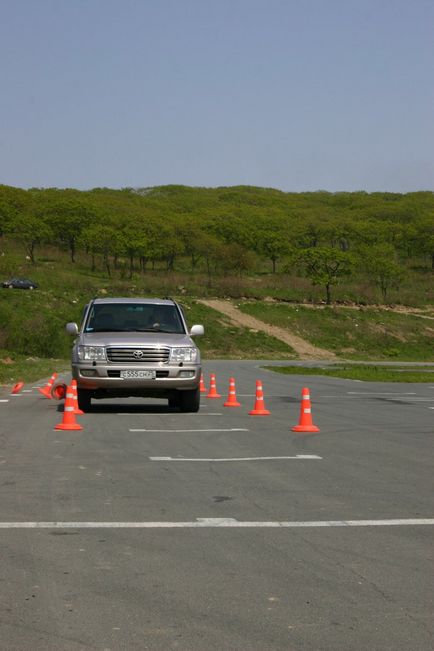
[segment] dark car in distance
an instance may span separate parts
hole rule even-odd
[[[16,289],[28,289],[32,290],[37,288],[38,286],[36,283],[28,279],[16,278],[11,278],[0,283],[3,288]]]

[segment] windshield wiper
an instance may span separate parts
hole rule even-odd
[[[98,328],[96,329],[88,329],[87,328],[86,333],[105,332],[120,332],[124,331],[122,329],[112,328]]]
[[[155,328],[126,328],[122,330],[126,332],[154,332],[158,330]]]

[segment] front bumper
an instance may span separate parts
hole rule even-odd
[[[144,395],[148,392],[153,395],[161,391],[162,393],[174,390],[191,390],[199,387],[201,372],[201,366],[188,364],[172,366],[166,365],[157,366],[151,365],[142,366],[137,364],[131,365],[109,365],[98,363],[94,365],[90,362],[72,364],[72,376],[77,382],[79,388],[88,390],[125,391],[131,390],[135,394],[140,392]],[[120,378],[120,371],[155,371],[156,379],[134,378]]]

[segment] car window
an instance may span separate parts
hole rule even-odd
[[[181,334],[186,333],[175,305],[166,305],[135,303],[105,303],[103,304],[94,304],[89,311],[85,326],[85,332],[123,331],[154,331]]]

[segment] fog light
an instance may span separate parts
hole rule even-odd
[[[97,375],[97,371],[93,369],[84,369],[86,370],[81,370],[80,372],[83,377],[93,377]]]
[[[179,376],[185,378],[190,378],[194,377],[195,373],[195,372],[190,370],[186,370],[184,371],[180,371]]]

